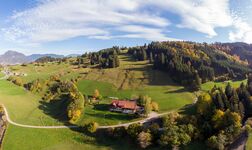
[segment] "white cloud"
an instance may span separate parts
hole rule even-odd
[[[165,9],[163,10],[171,11],[176,14],[178,14],[181,18],[181,23],[177,25],[179,27],[192,29],[208,35],[208,37],[212,37],[217,35],[215,28],[220,27],[226,27],[232,25],[232,18],[230,14],[229,8],[229,4],[228,0],[157,0],[153,1],[152,5],[158,5],[158,7]]]
[[[182,39],[171,38],[167,37],[165,33],[163,33],[163,30],[159,28],[148,27],[137,25],[125,25],[118,27],[113,30],[119,31],[124,33],[125,34],[115,35],[109,35],[95,36],[91,36],[90,38],[100,39],[104,39],[121,38],[144,38],[151,41],[156,41],[175,40],[177,41]],[[168,32],[167,30],[166,32]]]
[[[180,40],[178,39],[166,37],[166,34],[164,34],[162,29],[158,28],[153,28],[141,26],[131,25],[127,25],[125,26],[121,26],[116,29],[123,32],[129,33],[130,34],[122,35],[119,37],[132,38],[140,38],[144,37],[149,40],[153,41],[157,41],[174,40]]]
[[[235,31],[230,31],[229,34],[229,39],[232,41],[239,41],[248,43],[252,43],[252,29],[251,25],[244,21],[240,18],[236,18],[238,19],[235,19],[233,23],[234,25]]]
[[[109,34],[108,31],[113,32],[113,28],[124,25],[138,24],[143,25],[149,25],[157,27],[165,27],[169,25],[168,19],[160,17],[149,12],[141,12],[139,2],[132,0],[117,0],[116,2],[112,0],[41,0],[37,7],[32,8],[25,11],[15,13],[11,18],[10,27],[3,28],[2,30],[7,38],[14,41],[23,42],[41,43],[55,41],[59,41],[75,37],[82,36],[97,38],[103,37]]]
[[[233,26],[237,28],[239,25],[233,21],[229,6],[229,0],[39,0],[38,6],[14,14],[10,18],[9,26],[2,28],[2,30],[7,38],[13,41],[24,43],[34,43],[36,44],[55,41],[60,41],[75,37],[84,36],[90,38],[102,39],[121,38],[141,38],[149,40],[176,40],[167,36],[167,28],[171,23],[165,15],[167,12],[171,12],[179,16],[179,22],[175,27],[192,29],[205,34],[210,38],[217,35],[216,28]],[[233,32],[230,33],[230,39],[240,39],[246,32],[249,39],[248,29],[241,29],[241,31]]]

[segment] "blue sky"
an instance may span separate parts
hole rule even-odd
[[[39,53],[55,53],[60,54],[83,53],[87,51],[92,51],[113,46],[113,45],[124,46],[131,46],[140,45],[154,41],[177,40],[187,40],[201,42],[243,42],[252,43],[252,21],[248,20],[252,17],[252,0],[153,0],[21,0],[0,0],[0,53],[4,53],[7,50],[16,50],[26,54]]]

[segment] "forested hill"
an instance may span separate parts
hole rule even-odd
[[[248,61],[248,63],[249,63],[251,67],[252,65],[252,45],[250,44],[239,42],[235,42],[237,43],[214,43],[213,46],[219,50],[223,51],[231,55],[233,55],[237,57],[239,57],[243,60]]]
[[[153,63],[154,69],[164,70],[169,73],[172,78],[176,81],[187,86],[191,86],[195,90],[199,89],[201,83],[209,81],[216,80],[222,81],[232,79],[242,79],[246,77],[249,72],[251,72],[247,61],[244,61],[235,55],[232,55],[218,49],[215,45],[203,43],[188,42],[180,41],[168,41],[166,42],[153,42],[148,45],[141,46],[128,48],[128,54],[132,55],[135,59],[140,61],[144,60],[148,60]]]

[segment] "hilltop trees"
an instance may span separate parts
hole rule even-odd
[[[118,56],[118,55],[120,52],[120,48],[114,46],[114,47],[106,49],[101,50],[98,52],[94,52],[90,54],[89,53],[90,63],[92,65],[98,65],[102,68],[115,68],[120,66],[120,62]]]
[[[142,61],[148,59],[150,63],[152,63],[154,69],[162,70],[168,72],[175,81],[183,85],[188,86],[192,88],[192,90],[200,90],[200,84],[208,81],[224,79],[245,78],[246,74],[251,70],[244,64],[242,60],[236,61],[235,56],[228,55],[228,54],[217,51],[215,46],[209,45],[203,42],[203,44],[191,42],[171,41],[165,42],[153,42],[148,45],[133,47],[129,48],[128,52],[135,60]]]

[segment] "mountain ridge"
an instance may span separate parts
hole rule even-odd
[[[9,50],[4,53],[5,54],[0,55],[0,64],[6,65],[10,65],[26,63],[32,62],[42,57],[47,57],[47,56],[55,58],[61,58],[65,57],[64,55],[52,54],[36,54],[26,55],[20,52],[18,52],[13,50]]]

